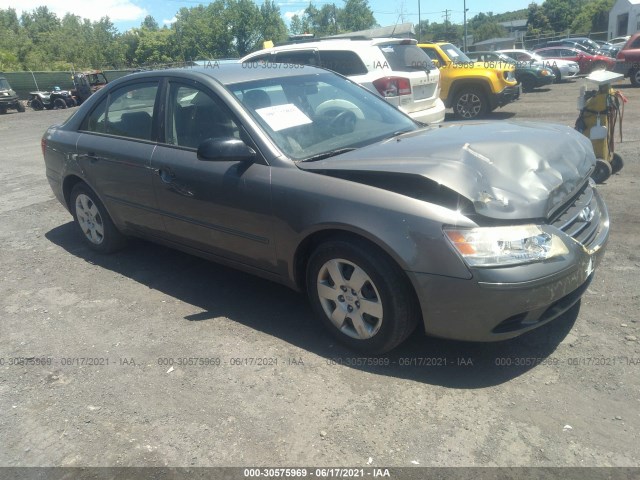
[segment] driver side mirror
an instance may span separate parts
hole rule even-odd
[[[256,157],[256,152],[243,141],[234,137],[224,137],[220,138],[210,138],[202,142],[197,149],[197,156],[199,160],[208,161],[237,161],[241,162],[251,160]]]

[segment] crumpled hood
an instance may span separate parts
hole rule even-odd
[[[447,187],[470,200],[478,214],[495,219],[522,219],[547,217],[583,185],[595,164],[595,157],[590,140],[569,127],[558,125],[528,122],[496,121],[471,124],[456,124],[438,128],[424,129],[320,161],[298,163],[300,168],[311,171],[390,172],[420,175]]]

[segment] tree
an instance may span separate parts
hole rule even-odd
[[[150,31],[155,32],[159,30],[159,26],[157,22],[152,15],[147,15],[144,19],[141,25],[141,29],[144,29]]]
[[[527,26],[527,35],[539,35],[553,30],[549,21],[549,20],[544,13],[541,7],[534,3],[531,3],[528,8],[527,19],[528,19]]]
[[[587,0],[545,0],[541,7],[544,14],[548,19],[552,30],[556,32],[563,32],[569,29],[573,20],[581,10],[584,5],[586,4]]]
[[[573,33],[581,33],[600,32],[608,30],[608,20],[609,12],[616,0],[593,0],[586,4],[575,18],[571,24],[571,29]]]
[[[367,0],[344,0],[345,4],[338,16],[341,31],[349,32],[363,30],[371,28],[376,24],[375,18]]]
[[[261,20],[260,23],[260,32],[263,41],[270,40],[274,42],[280,42],[286,40],[287,36],[287,30],[281,15],[280,9],[277,5],[274,0],[265,0],[260,9]]]
[[[232,36],[232,42],[234,47],[232,55],[243,56],[255,49],[261,37],[260,27],[261,21],[261,16],[260,11],[256,5],[252,0],[227,0],[227,4],[223,14]]]

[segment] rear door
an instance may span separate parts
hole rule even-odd
[[[158,212],[153,189],[153,173],[150,163],[156,145],[157,129],[154,119],[158,116],[159,79],[143,78],[126,84],[112,91],[101,102],[97,104],[82,122],[77,143],[77,161],[84,172],[88,183],[100,197],[118,226],[153,234],[160,234],[164,228]]]

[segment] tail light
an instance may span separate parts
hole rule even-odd
[[[43,156],[44,158],[46,147],[46,139],[43,137],[41,140],[41,147]]]
[[[385,98],[411,94],[411,85],[409,79],[401,77],[384,77],[374,81],[373,84],[379,93]]]

